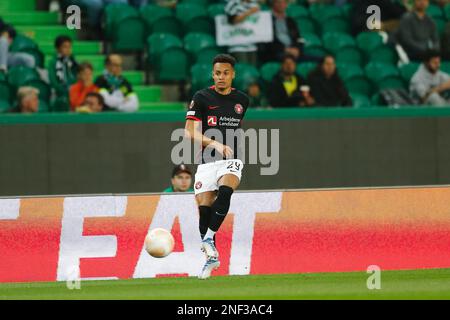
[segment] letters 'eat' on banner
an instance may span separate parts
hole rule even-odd
[[[280,192],[237,192],[233,195],[229,214],[217,236],[218,249],[221,255],[221,266],[216,274],[221,275],[273,274],[291,273],[365,271],[369,265],[378,265],[382,270],[397,269],[450,268],[450,205],[450,187],[430,187],[423,188],[309,190]],[[196,276],[206,259],[200,249],[200,237],[198,227],[198,211],[193,194],[167,194],[163,195],[130,195],[0,199],[0,282],[41,281],[67,281],[73,274],[73,270],[79,270],[81,279],[118,279],[156,277],[169,275]],[[174,250],[168,257],[160,259],[151,257],[144,249],[145,236],[151,229],[159,227],[171,230],[176,242]]]

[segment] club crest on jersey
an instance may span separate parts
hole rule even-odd
[[[242,114],[243,110],[243,108],[241,104],[236,104],[234,107],[235,112],[238,114]]]
[[[208,116],[207,121],[208,126],[217,126],[217,117],[215,116]]]
[[[202,187],[202,183],[203,182],[199,181],[195,184],[195,189],[197,189],[197,190],[201,188]]]

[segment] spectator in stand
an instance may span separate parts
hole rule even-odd
[[[99,92],[103,97],[105,101],[105,105],[109,108],[114,110],[126,112],[133,112],[137,110],[139,103],[138,98],[131,85],[122,75],[122,59],[120,55],[114,54],[109,54],[105,62],[106,69],[103,74],[96,79],[95,83],[98,88],[100,88]]]
[[[314,100],[308,93],[308,87],[305,80],[300,75],[296,73],[296,58],[290,54],[286,54],[283,58],[280,72],[273,78],[268,91],[270,105],[273,107],[291,107],[310,106],[314,104]]]
[[[225,7],[225,12],[228,18],[228,22],[234,25],[242,22],[249,16],[255,13],[260,11],[259,3],[255,0],[227,0],[227,3]],[[244,45],[232,46],[228,48],[229,53],[233,55],[239,63],[247,63],[255,65],[257,64],[257,45],[252,43]]]
[[[16,36],[16,31],[12,25],[5,24],[0,17],[0,72],[6,73],[9,67],[12,67],[21,65],[33,68],[35,67],[35,60],[33,56],[27,53],[19,52],[10,52],[9,48],[13,41]]]
[[[103,96],[96,92],[89,92],[91,93],[87,93],[83,102],[80,106],[75,109],[76,112],[83,113],[98,113],[104,111],[109,111],[109,109],[105,107],[104,102]]]
[[[191,187],[192,181],[192,173],[189,167],[183,164],[175,166],[172,172],[171,186],[162,191],[166,193],[171,192],[191,192],[195,190]]]
[[[48,69],[48,74],[51,87],[56,91],[56,99],[54,103],[54,108],[60,111],[65,111],[69,109],[69,87],[76,82],[78,65],[72,53],[72,39],[64,34],[56,38],[55,42],[56,54],[54,58],[50,61]]]
[[[335,61],[333,56],[327,54],[318,65],[308,76],[307,81],[310,87],[311,94],[315,101],[315,105],[320,106],[352,106],[352,100],[342,80],[337,73]]]
[[[262,91],[258,82],[256,81],[252,81],[247,87],[247,94],[249,98],[249,107],[252,108],[263,108],[268,106],[268,102]]]
[[[259,49],[259,57],[261,62],[280,61],[284,54],[292,54],[297,60],[302,57],[302,45],[299,41],[301,37],[295,21],[286,15],[287,1],[285,0],[272,0],[272,9],[273,31],[274,38],[273,42],[260,44]]]
[[[398,42],[406,52],[410,60],[422,61],[428,50],[439,50],[440,48],[438,30],[433,20],[425,13],[429,5],[429,0],[414,0],[414,7],[413,11],[406,14],[401,19],[400,24],[395,36]]]
[[[408,1],[406,0],[399,1],[391,0],[353,0],[353,6],[350,13],[351,28],[354,36],[363,31],[372,31],[367,28],[367,19],[374,13],[367,13],[367,8],[372,5],[376,5],[380,8],[381,16],[380,30],[388,32],[395,31],[398,27],[401,18],[408,10]]]
[[[91,64],[87,62],[79,64],[78,71],[78,81],[70,87],[69,93],[70,101],[70,110],[73,111],[78,107],[82,105],[84,101],[87,94],[93,92],[98,92],[98,88],[93,82],[93,68]]]
[[[17,104],[16,108],[12,109],[12,112],[19,113],[34,113],[38,112],[39,104],[39,100],[38,96],[39,94],[39,90],[33,87],[20,87],[17,94]]]
[[[419,67],[419,68],[413,76],[410,83],[410,91],[414,98],[419,98],[423,104],[435,106],[450,106],[450,75],[444,72],[440,71],[440,67],[441,59],[438,51],[429,51],[423,62]]]

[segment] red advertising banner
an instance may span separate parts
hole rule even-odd
[[[401,269],[450,268],[450,187],[429,187],[425,188],[394,188],[315,190],[276,192],[238,192],[233,195],[230,212],[217,236],[217,243],[222,265],[216,275],[230,275],[323,272],[338,272],[366,270],[369,265],[377,265],[383,270]],[[200,249],[197,208],[192,194],[169,194],[168,195],[100,196],[6,199],[0,199],[0,282],[49,281],[65,281],[79,272],[81,279],[119,279],[169,276],[197,276],[204,262],[204,256]],[[165,228],[172,231],[176,241],[174,252],[164,259],[153,258],[144,251],[144,239],[149,230],[157,227]]]

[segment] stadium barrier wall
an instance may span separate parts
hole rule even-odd
[[[248,165],[244,167],[241,189],[254,190],[273,189],[351,187],[403,185],[425,185],[450,184],[450,108],[389,109],[385,108],[363,109],[342,108],[338,110],[332,109],[298,109],[262,111],[250,110],[244,122],[244,128],[267,129],[280,129],[280,160],[278,173],[274,176],[260,176],[261,165]],[[184,112],[167,113],[107,114],[76,114],[6,115],[0,116],[0,196],[37,195],[159,192],[168,187],[173,166],[170,157],[172,148],[176,143],[169,140],[174,129],[184,128]]]
[[[450,208],[447,203],[450,198],[450,187],[431,187],[310,190],[257,192],[238,192],[233,196],[229,215],[216,238],[222,263],[217,275],[279,274],[292,273],[363,271],[370,265],[377,265],[383,270],[434,268],[450,268]],[[196,276],[205,260],[200,248],[197,211],[193,194],[170,194],[166,195],[122,195],[0,199],[0,282],[49,281],[73,280],[79,275],[82,279],[120,279],[168,276]],[[149,230],[157,227],[170,229],[176,240],[175,251],[162,259],[151,258],[144,250],[144,239]]]

